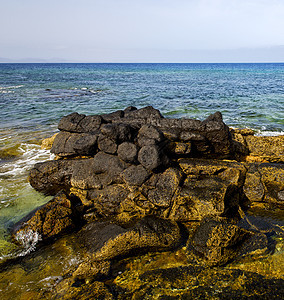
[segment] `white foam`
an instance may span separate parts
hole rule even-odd
[[[284,132],[282,131],[278,132],[280,131],[267,131],[263,130],[265,131],[257,131],[255,135],[256,136],[280,136],[284,135]]]
[[[16,160],[10,161],[3,164],[0,168],[0,176],[17,176],[26,174],[27,171],[36,163],[40,161],[44,161],[46,160],[53,159],[54,155],[49,152],[51,151],[42,149],[41,150],[39,145],[30,144],[22,143],[18,150],[23,154]]]
[[[0,90],[9,89],[14,89],[23,87],[25,85],[17,85],[15,86],[3,86],[1,87],[0,85]]]
[[[51,287],[63,280],[63,277],[61,276],[49,276],[39,281],[39,283],[43,283],[45,287]]]
[[[42,240],[41,236],[37,231],[35,232],[30,229],[26,229],[28,230],[23,230],[17,233],[15,237],[15,238],[24,248],[24,250],[19,253],[18,256],[24,256],[28,254],[36,249],[36,244],[40,241]]]
[[[257,136],[280,136],[284,135],[284,131],[273,131],[265,130],[265,127],[260,130],[261,129],[256,130],[256,129],[246,127],[246,128],[237,127],[229,126],[233,129],[249,129],[254,131],[254,135]]]
[[[0,85],[0,94],[5,94],[14,93],[14,91],[12,90],[23,87],[25,85],[18,85],[16,86],[3,86],[1,87]]]

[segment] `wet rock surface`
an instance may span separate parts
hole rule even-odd
[[[96,261],[103,260],[110,260],[116,257],[122,257],[128,255],[136,255],[145,252],[170,249],[179,245],[181,238],[180,229],[176,222],[149,216],[146,216],[134,226],[129,228],[124,228],[115,224],[107,223],[91,223],[84,227],[79,234],[81,236],[82,242],[86,247],[88,252],[92,253],[92,259]]]
[[[59,192],[53,199],[46,204],[41,207],[30,214],[28,218],[18,222],[14,227],[14,235],[16,240],[19,240],[19,236],[24,236],[26,232],[32,231],[37,233],[43,240],[56,237],[61,234],[75,229],[80,226],[81,220],[79,209],[80,203],[77,199],[67,196],[64,192]]]
[[[64,277],[54,290],[58,299],[183,299],[206,298],[230,299],[230,295],[243,300],[247,297],[266,296],[273,290],[275,297],[283,296],[282,279],[268,279],[255,273],[238,270],[213,269],[249,257],[255,259],[268,256],[275,251],[275,239],[283,235],[283,228],[275,225],[259,225],[257,220],[245,213],[248,208],[261,207],[283,211],[284,199],[283,147],[282,137],[272,139],[254,136],[252,131],[231,129],[223,122],[221,113],[217,112],[203,121],[187,119],[168,119],[163,117],[160,112],[152,107],[138,109],[130,107],[107,115],[90,116],[74,113],[62,118],[58,127],[60,131],[54,139],[51,151],[57,156],[56,160],[36,164],[30,173],[29,181],[36,190],[56,197],[13,228],[15,235],[28,230],[39,233],[44,241],[59,236],[68,231],[77,230],[77,242],[85,252],[84,259]],[[165,267],[149,262],[152,267],[148,269],[147,264],[134,273],[133,262],[149,255],[156,257],[158,253],[165,253],[173,260]],[[122,271],[115,272],[120,266]]]

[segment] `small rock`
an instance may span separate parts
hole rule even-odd
[[[127,142],[124,142],[118,146],[118,151],[117,149],[118,156],[119,158],[126,162],[132,163],[136,161],[138,153],[138,148],[135,144]]]
[[[150,145],[157,144],[163,140],[164,138],[163,133],[158,129],[153,126],[149,125],[143,125],[139,131],[138,134],[138,143],[140,147],[142,147],[146,145]]]
[[[170,168],[160,175],[156,185],[156,188],[149,191],[148,196],[149,200],[155,205],[163,207],[169,207],[171,203],[171,200],[174,194],[178,187],[182,177],[182,173],[178,170],[176,169]]]
[[[100,134],[98,138],[98,148],[102,151],[106,153],[113,154],[115,154],[117,150],[118,145],[111,139],[106,136],[102,134]]]
[[[123,171],[122,176],[126,184],[130,185],[131,186],[141,186],[147,179],[150,175],[150,174],[142,165],[138,165],[138,166],[133,165]]]
[[[151,171],[157,168],[161,165],[162,161],[160,155],[161,155],[158,147],[154,145],[149,145],[151,146],[145,146],[141,148],[138,154],[138,160],[146,169]]]

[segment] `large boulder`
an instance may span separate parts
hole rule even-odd
[[[283,207],[284,203],[284,164],[279,164],[263,163],[261,164],[248,164],[248,170],[243,187],[244,192],[246,196],[249,200],[251,204],[256,203],[262,203],[276,205]]]
[[[192,246],[194,250],[205,258],[206,264],[215,265],[222,265],[232,260],[237,257],[241,257],[258,252],[258,254],[263,254],[268,252],[268,240],[265,234],[258,232],[252,232],[229,222],[225,219],[206,217],[197,229],[192,239],[190,246]]]
[[[90,156],[94,155],[97,148],[98,133],[94,134],[82,133],[72,133],[64,131],[60,131],[56,136],[52,145],[51,152],[62,157],[75,156],[83,155]]]
[[[102,124],[102,117],[98,115],[91,116],[87,116],[83,114],[73,113],[62,118],[59,123],[58,128],[60,130],[71,132],[80,133],[90,133],[95,132],[99,129],[101,124]]]
[[[284,163],[284,135],[278,136],[257,136],[249,135],[244,137],[245,139],[249,153],[249,157],[247,157],[247,161],[257,161],[277,163]]]
[[[187,220],[196,221],[202,220],[205,216],[210,215],[218,216],[230,213],[235,210],[236,210],[239,205],[242,205],[243,197],[242,184],[244,180],[246,172],[246,168],[242,164],[235,162],[213,160],[191,159],[179,159],[179,165],[184,174],[185,174],[183,184],[175,195],[171,209],[168,214],[169,218],[178,221],[186,222]]]
[[[73,168],[75,160],[51,160],[53,161],[48,161],[41,163],[37,163],[31,170],[29,176],[29,181],[32,187],[36,190],[45,193],[43,194],[54,195],[62,190],[69,191],[71,183],[70,181],[73,172]]]
[[[114,224],[108,223],[92,223],[83,228],[79,234],[85,246],[92,255],[93,260],[107,260],[128,255],[136,255],[143,252],[172,249],[180,243],[181,236],[179,226],[174,222],[157,218],[155,217],[149,216],[144,218],[133,227],[126,229]]]

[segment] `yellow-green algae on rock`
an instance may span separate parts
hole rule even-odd
[[[270,221],[255,210],[261,208],[283,212],[283,180],[282,149],[273,150],[273,146],[281,147],[281,138],[273,141],[256,137],[248,130],[231,130],[222,122],[222,115],[218,112],[201,121],[186,119],[164,119],[158,111],[149,106],[140,110],[130,107],[125,110],[99,116],[87,116],[74,113],[63,118],[59,124],[60,132],[54,140],[51,151],[57,155],[57,160],[35,165],[30,174],[30,181],[34,188],[47,194],[56,195],[54,199],[34,213],[27,222],[14,231],[16,237],[30,227],[41,235],[44,243],[54,241],[49,247],[41,249],[20,260],[18,264],[2,273],[7,286],[7,276],[13,280],[13,269],[24,277],[25,271],[31,279],[42,275],[38,270],[31,271],[44,256],[52,269],[44,268],[44,279],[30,281],[36,285],[25,287],[20,298],[98,299],[246,299],[250,297],[278,299],[284,298],[282,270],[283,248],[283,218],[279,216]],[[25,284],[20,280],[17,288],[6,287],[7,295],[17,294]],[[67,230],[62,222],[63,218],[68,218],[68,229],[75,228],[78,232],[60,238]],[[64,257],[49,255],[59,244]],[[128,156],[123,149],[131,149]],[[46,280],[50,286],[41,286]],[[265,142],[265,146],[256,146]]]

